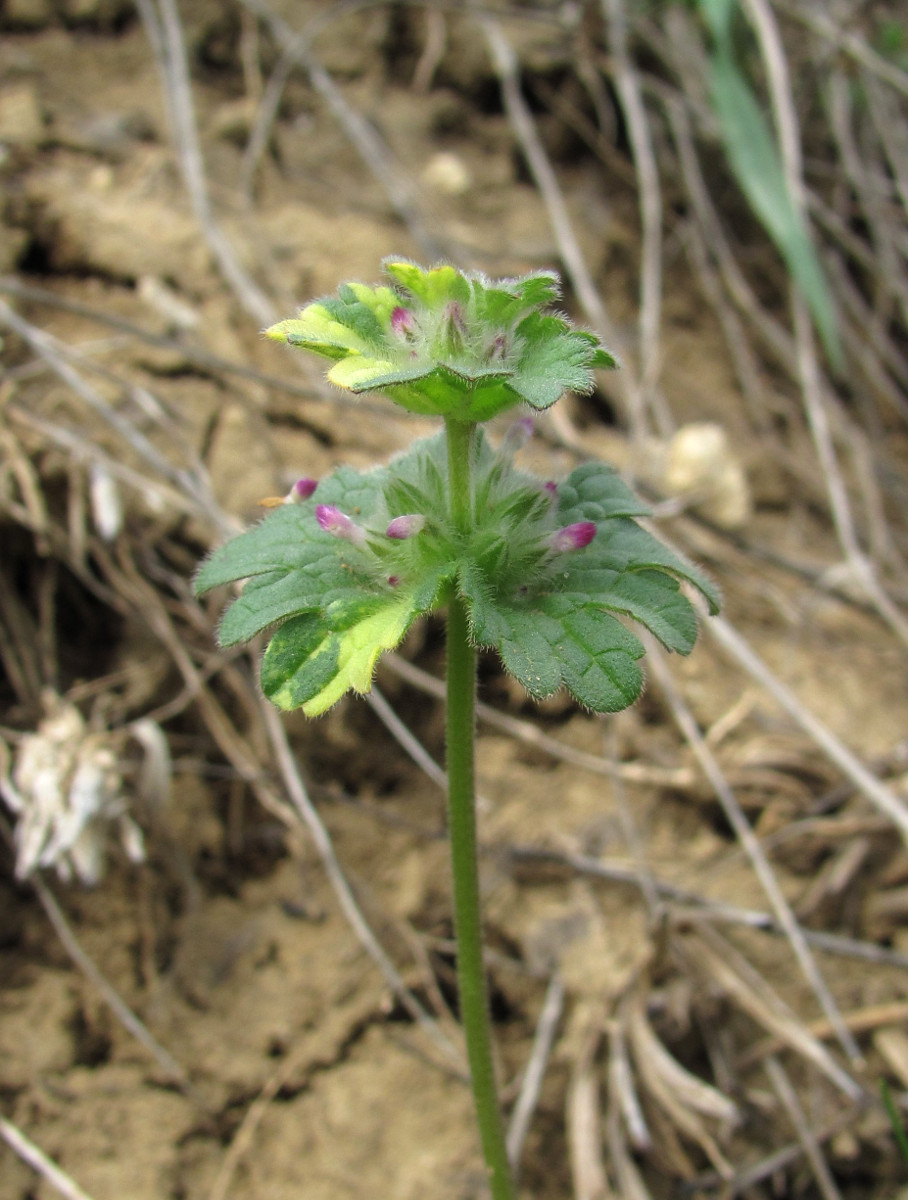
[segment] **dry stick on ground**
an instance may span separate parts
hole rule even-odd
[[[371,690],[365,697],[366,701],[405,752],[436,785],[446,794],[448,785],[446,772],[433,759],[396,713],[377,687],[373,686]]]
[[[556,972],[549,983],[537,1025],[533,1043],[516,1103],[513,1108],[507,1135],[507,1148],[508,1158],[515,1173],[518,1168],[524,1144],[538,1101],[547,1066],[554,1043],[556,1031],[564,1009],[565,991],[563,983]]]
[[[904,1027],[908,1021],[908,1002],[890,1002],[858,1009],[843,1015],[853,1033],[866,1033],[887,1026]],[[745,1071],[768,1056],[777,1054],[785,1043],[777,1037],[770,1036],[751,1047],[737,1058],[736,1066],[739,1071]],[[805,1023],[805,1027],[812,1036],[820,1040],[827,1040],[834,1035],[828,1021],[821,1019]]]
[[[260,325],[272,324],[276,315],[271,302],[241,264],[229,240],[215,220],[209,199],[203,158],[199,144],[192,91],[181,24],[175,0],[135,0],[155,54],[159,69],[169,121],[181,169],[195,216],[223,275],[230,284],[246,312]]]
[[[899,295],[898,285],[903,275],[897,245],[897,231],[893,229],[885,214],[885,201],[878,188],[869,178],[868,165],[861,157],[854,134],[853,121],[852,82],[846,78],[841,69],[831,71],[823,96],[838,154],[837,158],[864,219],[870,246],[858,237],[853,238],[870,253],[870,261],[865,264],[873,279],[874,289],[893,289]],[[907,303],[902,292],[903,309]]]
[[[574,1200],[613,1200],[614,1195],[606,1174],[602,1150],[600,1085],[596,1065],[596,1057],[601,1039],[601,1022],[596,1015],[587,1013],[581,1051],[574,1060],[566,1096],[566,1127],[574,1195]]]
[[[425,254],[432,259],[440,257],[441,249],[438,242],[428,229],[420,213],[403,169],[372,125],[346,101],[341,90],[313,55],[310,42],[320,28],[337,14],[333,12],[321,15],[297,33],[261,0],[241,0],[243,6],[266,23],[273,37],[282,48],[282,55],[268,84],[259,112],[248,152],[250,168],[254,170],[258,159],[266,144],[285,84],[293,67],[300,66],[307,72],[311,84],[327,104],[368,168],[380,183],[398,216],[402,219]]]
[[[35,873],[28,881],[34,890],[43,909],[68,955],[99,993],[123,1027],[145,1048],[167,1077],[178,1085],[182,1091],[204,1110],[205,1105],[191,1087],[187,1073],[177,1061],[154,1037],[145,1025],[102,974],[80,945],[51,891],[39,875]],[[0,833],[12,846],[13,842],[12,832],[4,818],[0,817]]]
[[[903,800],[871,773],[843,743],[776,677],[756,654],[737,630],[721,617],[715,617],[703,622],[706,634],[721,644],[752,678],[762,685],[865,796],[872,804],[894,822],[904,840],[908,845],[908,807]]]
[[[141,494],[154,497],[155,501],[185,515],[198,515],[198,504],[184,493],[143,474],[108,454],[89,438],[75,430],[68,428],[59,421],[52,422],[44,420],[16,402],[6,405],[5,413],[11,421],[18,422],[42,436],[48,444],[56,445],[65,451],[70,463],[99,464],[113,477]]]
[[[701,927],[695,932],[674,941],[673,950],[706,984],[724,994],[759,1025],[781,1038],[785,1045],[814,1065],[833,1084],[854,1102],[863,1103],[865,1094],[843,1070],[829,1052],[742,953],[735,949],[731,943],[711,928]]]
[[[809,1164],[820,1192],[825,1200],[842,1200],[841,1194],[836,1185],[822,1151],[790,1080],[780,1063],[775,1057],[770,1057],[764,1065],[774,1090],[791,1121]]]
[[[310,832],[343,912],[363,946],[380,970],[393,993],[445,1057],[460,1066],[459,1053],[434,1020],[417,1001],[378,942],[358,907],[337,859],[328,833],[309,800],[295,764],[278,714],[265,700],[261,701],[261,717],[291,801],[292,808],[263,782],[261,766],[215,700],[211,691],[203,686],[199,674],[154,589],[143,580],[132,565],[124,564],[127,569],[121,578],[119,589],[130,597],[153,631],[168,649],[188,686],[194,689],[196,698],[210,731],[221,749],[253,790],[265,808],[275,814],[291,829],[302,823]]]
[[[457,1049],[412,994],[372,932],[356,901],[338,860],[328,833],[309,797],[293,756],[280,714],[263,698],[263,715],[275,760],[290,799],[309,832],[319,853],[342,912],[365,948],[378,965],[394,993],[417,1024],[451,1063],[461,1067],[461,1056]]]
[[[640,441],[646,437],[648,430],[645,397],[639,378],[627,363],[627,355],[622,353],[622,342],[590,275],[584,256],[574,234],[561,188],[540,140],[532,116],[520,90],[518,58],[496,21],[482,17],[480,24],[487,41],[500,85],[505,108],[547,210],[565,271],[581,306],[594,329],[625,364],[615,382],[634,439]],[[569,443],[577,444],[579,439],[568,428],[563,431]]]
[[[783,3],[779,0],[774,1],[788,15],[811,28],[868,70],[904,95],[908,97],[908,74],[876,52],[866,39],[846,29],[843,23],[832,18],[823,9],[812,2],[802,3],[797,0],[793,3]]]
[[[692,714],[668,669],[663,652],[652,641],[647,648],[651,670],[664,694],[675,721],[713,787],[725,815],[746,853],[775,914],[784,930],[804,974],[825,1013],[835,1027],[839,1041],[853,1063],[859,1066],[863,1063],[861,1052],[844,1022],[770,865],[738,802],[707,745]],[[852,1098],[860,1094],[860,1088],[843,1072],[839,1083]]]
[[[613,78],[627,125],[638,182],[642,239],[640,282],[638,356],[641,372],[641,387],[654,416],[660,437],[667,438],[672,434],[674,425],[669,408],[656,389],[661,366],[660,334],[662,295],[662,201],[658,169],[640,84],[628,51],[627,20],[623,0],[602,0],[614,65]]]
[[[546,734],[536,724],[499,711],[479,700],[476,707],[477,717],[494,728],[502,730],[517,740],[542,750],[559,760],[605,777],[620,779],[629,784],[647,785],[682,790],[691,789],[697,782],[695,771],[686,767],[662,767],[639,762],[615,762],[601,756],[572,747]],[[445,683],[392,651],[383,657],[384,666],[418,689],[442,701],[445,693]]]
[[[156,334],[120,316],[31,285],[9,276],[2,276],[0,280],[0,292],[26,301],[48,306],[80,316],[125,333],[139,340],[182,356],[200,370],[214,376],[226,374],[261,385],[271,391],[282,393],[307,401],[330,399],[331,402],[384,413],[385,409],[364,399],[333,391],[326,385],[322,374],[314,376],[311,384],[285,379],[230,360],[179,338]]]
[[[786,370],[793,372],[795,361],[795,344],[791,335],[761,304],[737,261],[725,235],[704,177],[694,143],[687,101],[678,94],[660,89],[678,153],[683,183],[693,211],[714,257],[720,277],[734,306],[751,324],[766,348]]]
[[[623,1011],[620,1019],[610,1021],[608,1025],[609,1047],[608,1076],[610,1103],[617,1105],[630,1140],[636,1152],[650,1152],[653,1147],[653,1138],[648,1127],[635,1082],[628,1052],[625,1028],[625,1015]]]
[[[895,633],[908,645],[908,622],[881,587],[873,565],[861,549],[833,442],[828,413],[830,400],[823,385],[807,304],[796,282],[790,284],[791,303],[797,350],[797,366],[808,423],[825,480],[834,526],[849,570]],[[767,0],[744,0],[755,28],[765,66],[787,189],[792,203],[806,225],[807,217],[799,128],[790,86],[787,62],[778,29]]]
[[[49,1158],[13,1124],[0,1116],[0,1136],[21,1159],[62,1196],[67,1200],[92,1200],[91,1196],[80,1187],[54,1162]]]
[[[258,1094],[247,1109],[226,1150],[208,1194],[208,1200],[225,1200],[240,1164],[251,1148],[257,1131],[269,1107],[281,1090],[293,1077],[297,1069],[311,1052],[311,1046],[303,1039],[296,1048],[290,1051],[274,1073],[268,1078]]]
[[[232,532],[235,526],[217,506],[204,479],[173,465],[135,426],[131,421],[107,402],[70,363],[66,348],[50,335],[22,318],[0,299],[0,323],[18,334],[49,366],[52,370],[91,410],[102,418],[153,471],[158,473],[191,499],[201,514],[213,522],[223,532]]]

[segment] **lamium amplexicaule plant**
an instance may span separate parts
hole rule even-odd
[[[532,416],[550,408],[567,391],[590,393],[594,371],[618,365],[596,336],[574,327],[551,307],[559,298],[558,276],[546,271],[498,281],[444,264],[427,270],[399,257],[382,263],[389,283],[372,287],[354,281],[267,330],[268,337],[331,359],[328,381],[356,394],[381,393],[412,413],[439,417],[445,427],[388,463],[363,472],[342,466],[322,480],[301,479],[259,524],[218,548],[196,574],[196,593],[244,580],[218,627],[220,645],[231,646],[271,631],[260,669],[263,692],[279,708],[318,717],[351,691],[366,693],[379,655],[398,646],[415,620],[441,609],[447,614],[446,766],[460,1009],[480,1135],[493,1200],[512,1200],[515,1195],[497,1096],[482,951],[474,788],[474,715],[477,650],[495,647],[505,669],[537,700],[565,686],[583,708],[611,714],[631,704],[641,692],[643,646],[623,619],[640,622],[668,649],[688,654],[698,633],[695,613],[680,584],[690,583],[716,612],[718,596],[708,580],[634,521],[647,512],[613,469],[597,461],[580,465],[561,481],[538,478],[516,465],[517,452],[532,432]],[[522,413],[496,445],[483,433],[483,423],[513,409]]]

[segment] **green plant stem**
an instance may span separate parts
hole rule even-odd
[[[477,1120],[493,1200],[515,1200],[495,1082],[489,1009],[483,961],[475,806],[474,734],[475,718],[476,652],[470,641],[467,607],[452,586],[448,607],[447,628],[447,691],[446,724],[449,831],[451,851],[460,1014],[465,1036]],[[468,532],[472,519],[470,476],[473,428],[448,421],[449,474],[452,518],[461,532]]]
[[[472,526],[473,517],[471,473],[473,448],[476,425],[447,419],[446,424],[446,432],[448,455],[450,510],[454,525],[460,533],[468,534]]]

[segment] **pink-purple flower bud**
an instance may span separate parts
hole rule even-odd
[[[310,498],[314,493],[318,485],[318,480],[306,477],[296,481],[292,487],[288,498],[291,503],[300,503]]]
[[[401,337],[406,337],[414,332],[415,326],[415,320],[411,311],[402,306],[398,306],[393,309],[390,319],[391,328],[394,333]]]
[[[443,351],[456,356],[462,353],[465,346],[467,334],[467,327],[465,315],[462,306],[456,301],[451,301],[446,306],[443,312],[440,324],[441,346]]]
[[[594,522],[584,521],[572,524],[561,529],[552,534],[549,541],[550,549],[556,553],[563,553],[581,549],[587,546],[593,539],[596,533],[596,526]]]
[[[547,480],[544,485],[544,489],[553,499],[557,496],[558,490],[558,486],[556,482],[552,480]]]
[[[392,519],[387,528],[386,533],[387,537],[396,540],[405,540],[421,532],[426,523],[426,517],[421,514],[407,514]]]
[[[494,338],[489,348],[487,357],[490,362],[495,362],[503,360],[507,356],[508,348],[507,338],[503,333],[499,333]]]
[[[356,545],[363,545],[366,538],[365,531],[346,514],[334,505],[316,505],[316,519],[320,527],[325,531],[336,537],[347,540]]]

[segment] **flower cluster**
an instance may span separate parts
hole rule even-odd
[[[296,319],[282,321],[266,331],[271,338],[316,352],[335,362],[328,374],[329,381],[356,393],[379,391],[410,411],[470,422],[482,421],[522,403],[540,411],[552,406],[565,391],[590,392],[593,370],[617,365],[594,334],[573,328],[564,318],[547,310],[560,296],[557,277],[547,271],[493,282],[479,272],[463,272],[445,264],[427,270],[405,260],[391,258],[382,263],[391,285],[343,284],[336,295],[309,304]]]

